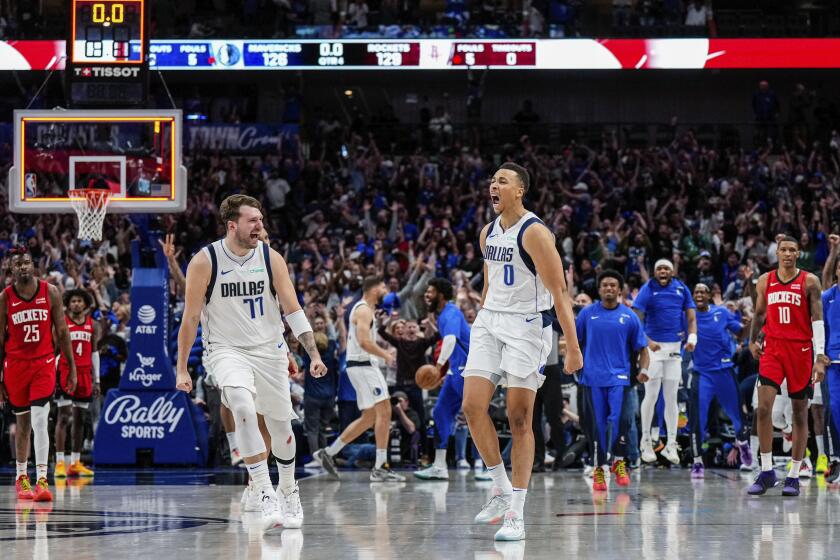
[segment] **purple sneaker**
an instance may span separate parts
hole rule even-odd
[[[691,479],[704,479],[704,467],[703,463],[693,463],[691,469]]]
[[[776,486],[777,482],[775,471],[772,470],[768,471],[761,471],[756,478],[754,483],[748,488],[748,494],[753,495],[763,495],[767,490]]]
[[[786,496],[795,497],[800,495],[800,482],[799,478],[786,477],[783,490],[781,495]]]
[[[736,440],[736,445],[739,450],[741,463],[746,466],[752,466],[753,462],[753,457],[751,449],[747,440],[742,442]]]

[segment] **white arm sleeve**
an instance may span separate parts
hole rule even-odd
[[[821,321],[813,321],[812,326],[814,350],[815,355],[825,355],[825,334],[824,321],[820,320]]]
[[[437,362],[437,365],[443,365],[451,356],[455,348],[457,340],[455,335],[446,335],[443,339],[441,348]]]
[[[92,375],[94,383],[100,383],[100,356],[98,351],[96,352],[92,352],[91,356],[92,364]]]

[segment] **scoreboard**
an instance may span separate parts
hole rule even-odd
[[[225,70],[238,69],[327,69],[332,68],[355,69],[439,69],[473,67],[519,68],[536,66],[536,43],[532,41],[457,41],[451,40],[381,41],[359,40],[324,41],[319,40],[299,41],[275,40],[154,40],[150,46],[149,62],[151,67],[170,70],[187,69]]]

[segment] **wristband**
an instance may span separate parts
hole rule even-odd
[[[286,320],[290,327],[295,337],[299,339],[301,335],[307,332],[312,332],[312,328],[306,316],[304,311],[301,309],[293,313],[286,315]]]
[[[695,333],[689,333],[687,339],[687,344],[691,344],[696,346],[697,342],[697,334]]]
[[[648,369],[646,368],[640,368],[639,373],[639,375],[648,375]]]

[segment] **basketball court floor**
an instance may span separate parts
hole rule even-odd
[[[260,514],[240,513],[241,471],[99,471],[93,483],[82,486],[75,480],[55,489],[56,499],[52,505],[18,503],[14,498],[11,472],[0,477],[0,558],[37,560],[183,558],[214,559],[327,559],[331,560],[408,559],[523,559],[594,558],[651,559],[752,558],[766,560],[840,557],[838,519],[840,515],[840,490],[817,479],[805,481],[800,499],[781,498],[779,488],[761,499],[743,495],[750,478],[733,471],[707,471],[705,481],[690,481],[688,471],[649,469],[634,473],[631,486],[625,491],[610,490],[606,495],[594,495],[579,472],[534,475],[526,506],[527,539],[520,543],[493,543],[493,527],[473,525],[472,518],[484,502],[488,484],[474,481],[471,473],[452,471],[449,482],[369,484],[366,472],[345,472],[340,482],[312,473],[299,482],[306,516],[304,529],[263,536],[257,526]]]

